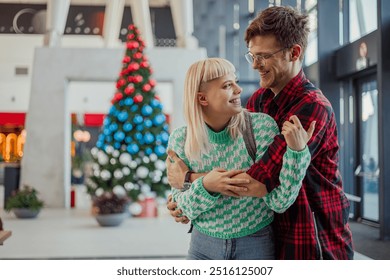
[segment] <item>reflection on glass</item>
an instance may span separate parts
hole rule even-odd
[[[308,14],[309,18],[310,28],[310,32],[308,38],[308,43],[305,55],[304,66],[308,66],[318,61],[318,35],[317,24],[318,20],[317,5],[317,1],[313,0],[311,1],[306,1],[305,4],[305,8]]]
[[[363,84],[361,96],[362,107],[361,116],[362,129],[361,133],[362,147],[362,167],[363,171],[361,175],[363,187],[363,218],[375,221],[379,221],[379,209],[378,180],[379,176],[378,155],[378,103],[377,105],[378,97],[378,92],[376,88],[376,81]]]
[[[367,0],[350,0],[349,11],[349,32],[350,36],[349,40],[352,42],[373,31],[377,29],[377,1]]]

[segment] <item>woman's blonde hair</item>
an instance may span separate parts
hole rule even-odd
[[[188,159],[196,160],[200,160],[200,155],[209,152],[210,146],[206,124],[205,124],[202,112],[202,108],[198,101],[197,95],[202,85],[210,81],[235,72],[235,68],[231,62],[221,58],[209,58],[197,62],[191,65],[186,74],[184,96],[184,113],[187,124],[187,132],[185,144],[185,153]],[[232,117],[228,125],[228,130],[233,139],[239,135],[239,131],[245,128],[245,123],[243,111]]]

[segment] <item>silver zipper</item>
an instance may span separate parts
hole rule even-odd
[[[319,238],[317,225],[316,220],[315,214],[316,213],[312,212],[314,225],[315,231],[315,236],[317,245],[318,245],[320,257],[320,260],[323,260],[322,250]]]

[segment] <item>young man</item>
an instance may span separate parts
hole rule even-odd
[[[294,114],[301,120],[303,128],[307,129],[312,121],[316,121],[316,129],[308,145],[312,159],[303,182],[302,187],[295,203],[284,214],[275,214],[273,225],[275,234],[276,259],[353,259],[352,235],[348,224],[349,210],[349,203],[343,191],[342,181],[338,168],[338,150],[337,129],[334,113],[331,105],[322,92],[307,80],[302,70],[302,65],[309,29],[308,17],[288,7],[271,7],[264,10],[251,22],[246,31],[245,38],[249,51],[245,56],[254,69],[258,71],[260,76],[260,87],[250,98],[247,105],[249,111],[263,112],[273,117],[280,128]],[[232,171],[221,174],[221,180],[215,183],[229,185],[240,185],[239,179],[256,180],[265,184],[268,192],[278,186],[278,174],[281,168],[283,154],[287,148],[282,135],[278,135],[260,161],[256,162],[247,172],[228,178]],[[176,176],[185,173],[185,167],[170,153],[176,163],[168,163],[169,182],[177,186],[184,176]],[[242,192],[238,189],[234,189],[237,194],[242,195],[256,191],[261,191],[258,186],[254,189],[251,183],[244,185],[248,191]],[[176,217],[177,221],[186,222],[185,217]],[[173,216],[177,216],[180,210],[170,212]],[[168,204],[168,209],[173,209],[174,204]],[[186,175],[187,179],[195,176]]]

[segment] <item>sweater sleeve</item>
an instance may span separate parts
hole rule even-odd
[[[301,151],[294,151],[287,147],[286,151],[283,156],[283,162],[279,177],[280,187],[275,188],[263,198],[269,208],[278,213],[282,213],[288,209],[293,204],[297,197],[301,188],[303,179],[305,177],[306,171],[310,163],[311,157],[308,147],[307,146]],[[257,160],[261,158],[267,149],[269,145],[273,142],[273,138],[280,133],[276,123],[270,116],[263,114],[253,114],[253,123],[254,131],[257,147],[257,152],[256,156]]]
[[[281,171],[279,176],[280,186],[274,189],[263,198],[265,202],[269,208],[278,213],[282,213],[286,211],[295,201],[298,195],[301,188],[303,179],[305,176],[307,168],[310,164],[311,156],[307,145],[304,150],[300,151],[296,151],[292,150],[288,147],[283,157],[283,163]]]
[[[204,188],[203,183],[203,177],[200,177],[192,183],[190,188],[188,190],[184,191],[172,188],[172,196],[174,201],[177,202],[178,206],[182,211],[183,215],[187,216],[190,220],[196,219],[201,213],[205,212],[214,207],[216,202],[220,196],[220,194],[212,195]],[[186,129],[184,127],[176,129],[172,132],[169,138],[168,146],[171,150],[175,151],[178,156],[190,167],[189,162],[184,153],[185,133]]]

